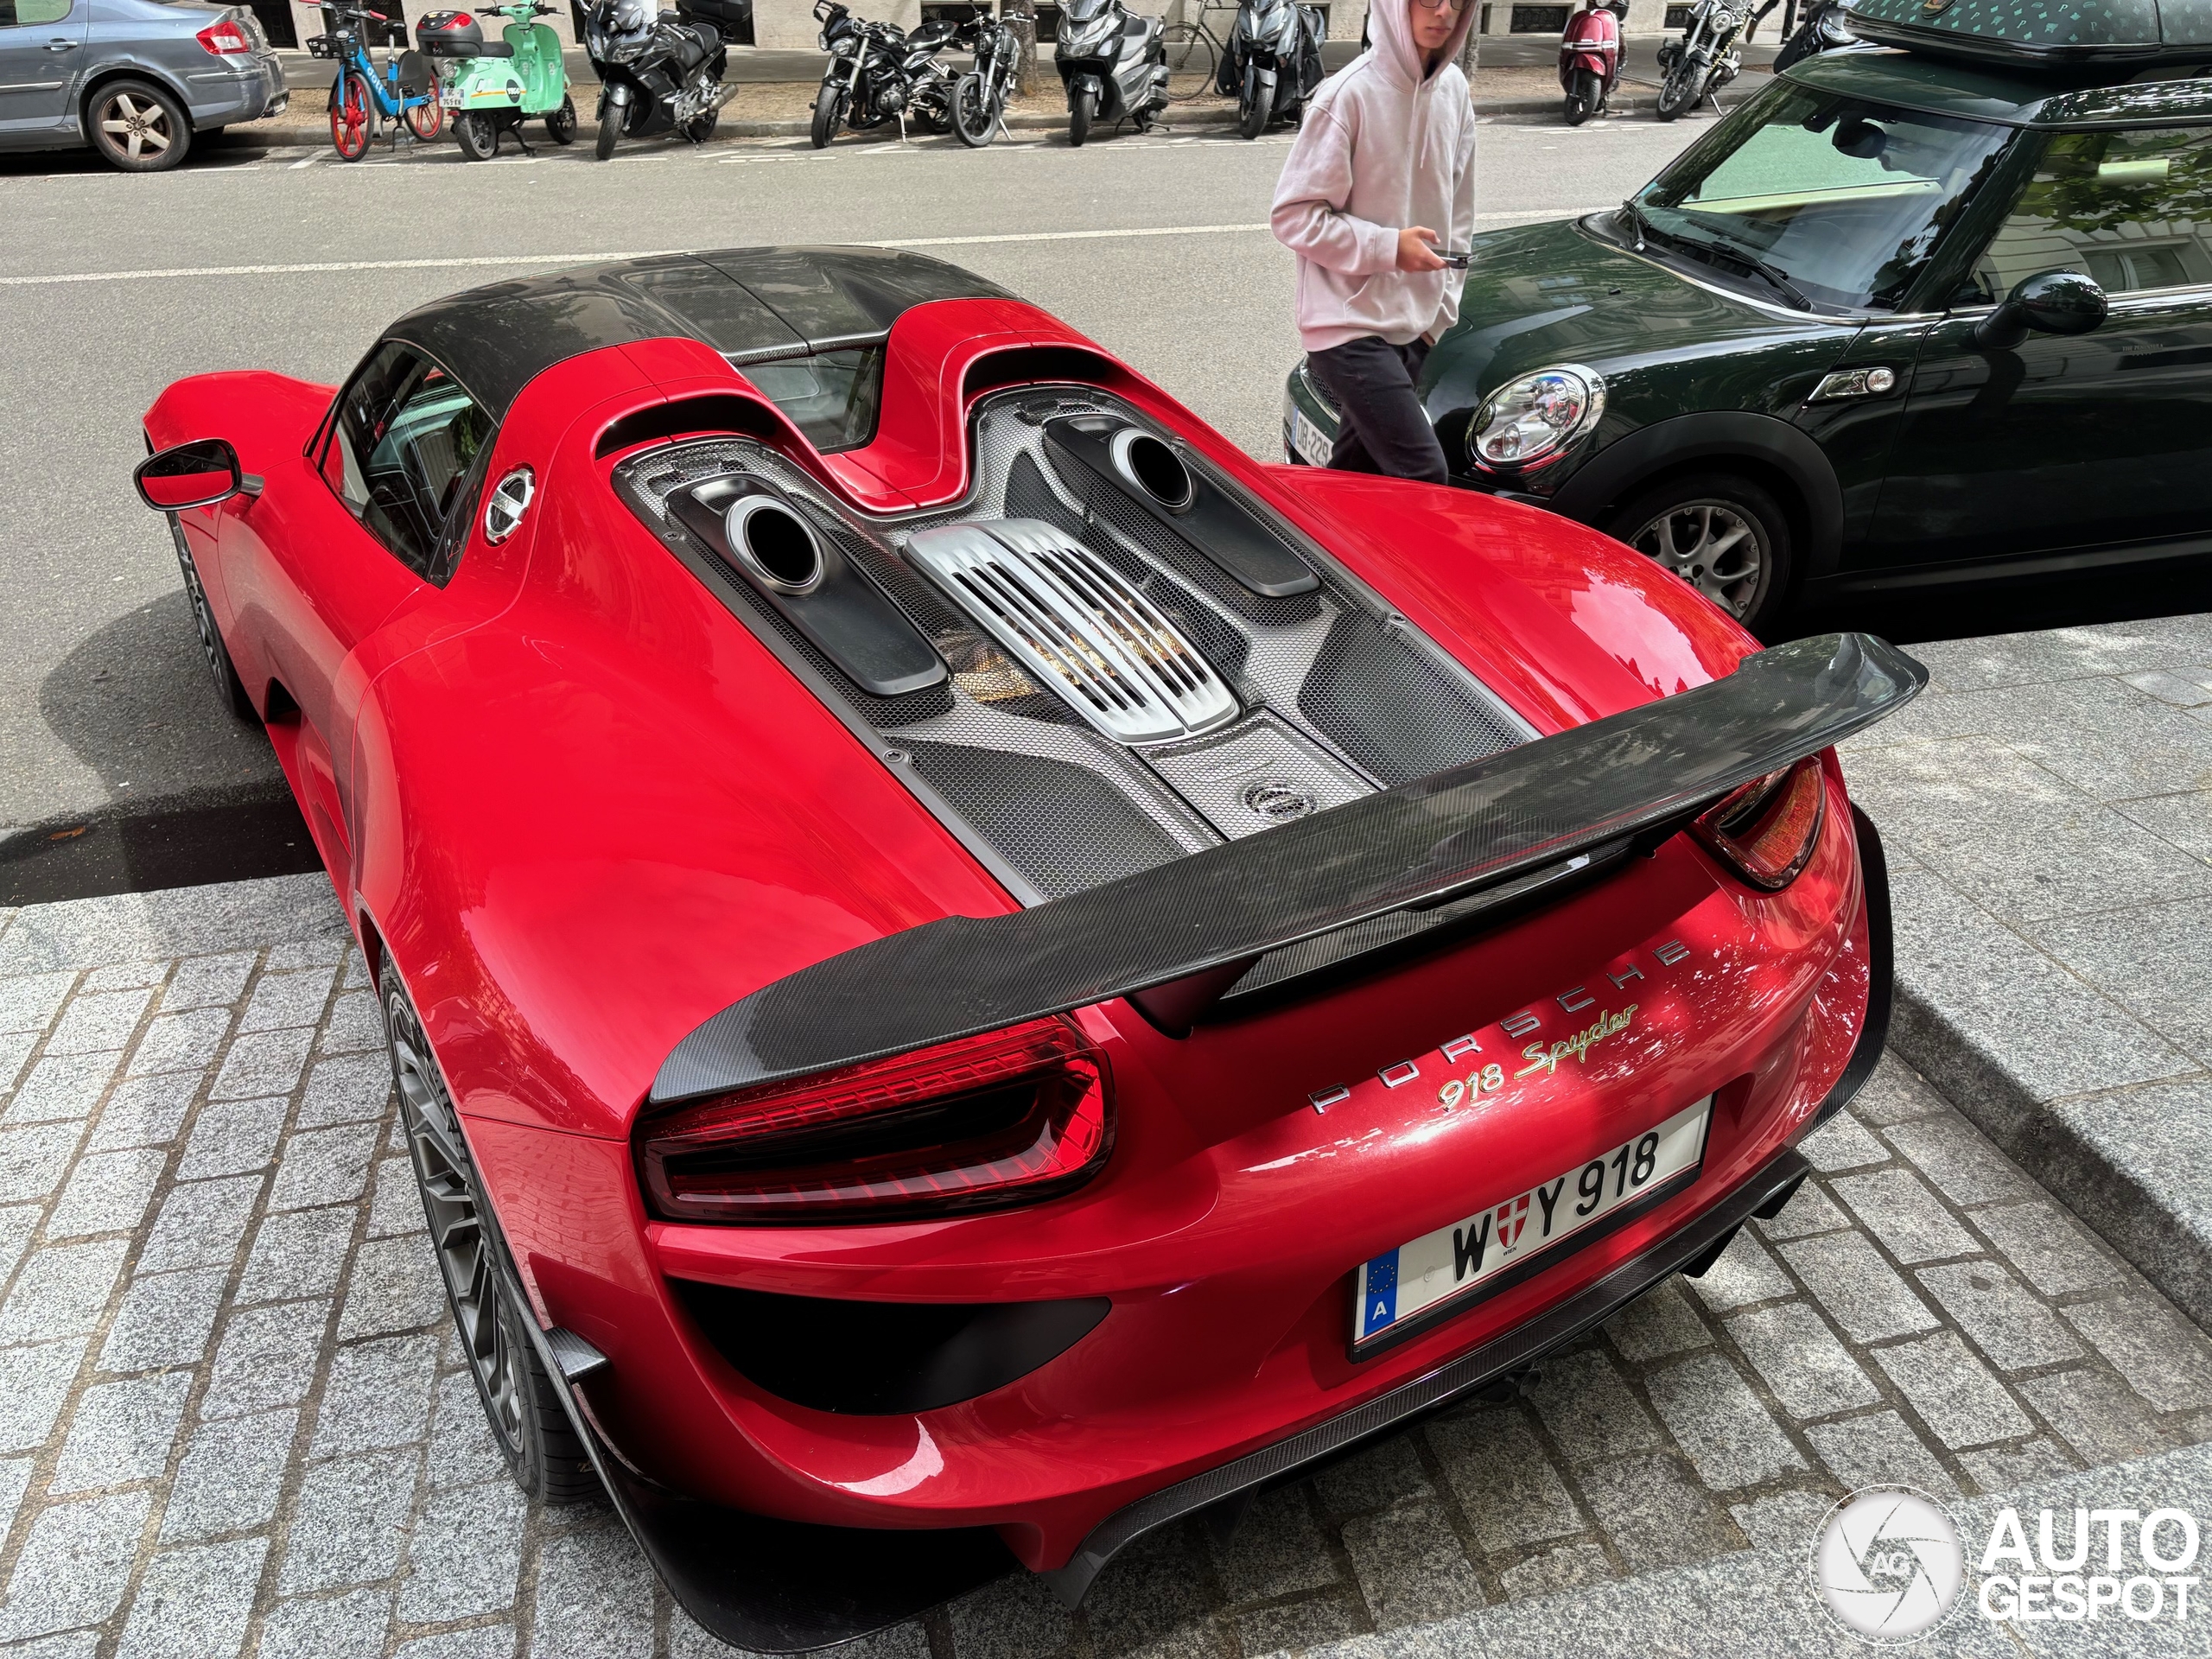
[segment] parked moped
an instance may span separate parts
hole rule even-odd
[[[1220,94],[1239,99],[1239,133],[1246,139],[1258,138],[1273,118],[1294,117],[1324,77],[1319,48],[1326,36],[1325,15],[1317,7],[1295,3],[1295,0],[1241,0],[1216,81]]]
[[[1161,19],[1130,14],[1121,0],[1065,0],[1056,36],[1054,62],[1068,96],[1070,144],[1079,147],[1088,137],[1093,119],[1132,120],[1142,132],[1168,104],[1168,72]]]
[[[516,0],[515,3],[480,7],[480,15],[509,19],[498,41],[486,41],[480,19],[466,11],[438,11],[422,16],[414,28],[418,46],[438,66],[441,105],[450,117],[456,141],[467,160],[480,161],[495,156],[502,136],[510,130],[527,154],[519,130],[526,119],[542,118],[552,141],[565,146],[574,141],[578,124],[557,34],[536,18],[555,10],[542,0]]]
[[[1621,25],[1629,0],[1592,0],[1586,9],[1570,15],[1559,48],[1558,75],[1565,97],[1564,118],[1569,126],[1579,126],[1592,115],[1604,113],[1620,71]]]

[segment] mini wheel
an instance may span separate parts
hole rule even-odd
[[[1788,597],[1792,561],[1789,518],[1770,491],[1737,474],[1709,473],[1681,475],[1647,490],[1627,504],[1611,520],[1610,532],[1687,582],[1754,632],[1764,633],[1779,619]]]

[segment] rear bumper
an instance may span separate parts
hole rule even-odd
[[[247,64],[238,67],[219,67],[195,72],[188,78],[190,118],[196,131],[281,114],[289,103],[289,92],[281,60],[272,53],[253,57]]]

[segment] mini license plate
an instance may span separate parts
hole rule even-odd
[[[1608,1153],[1456,1224],[1436,1230],[1365,1262],[1356,1273],[1351,1352],[1357,1359],[1526,1279],[1624,1223],[1631,1215],[1694,1180],[1702,1160],[1713,1103],[1710,1095]]]
[[[1333,443],[1287,397],[1287,419],[1291,444],[1300,458],[1316,467],[1327,467],[1331,463]]]

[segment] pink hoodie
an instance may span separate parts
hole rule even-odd
[[[1369,14],[1371,48],[1316,90],[1278,183],[1270,221],[1276,238],[1298,256],[1296,316],[1305,349],[1317,352],[1370,334],[1399,346],[1441,333],[1457,321],[1462,271],[1401,272],[1395,269],[1397,232],[1414,224],[1436,231],[1445,248],[1465,249],[1472,229],[1472,158],[1475,129],[1466,80],[1454,61],[1471,24],[1477,0],[1466,0],[1437,71],[1424,75],[1422,55],[1411,39],[1408,0],[1371,0]]]

